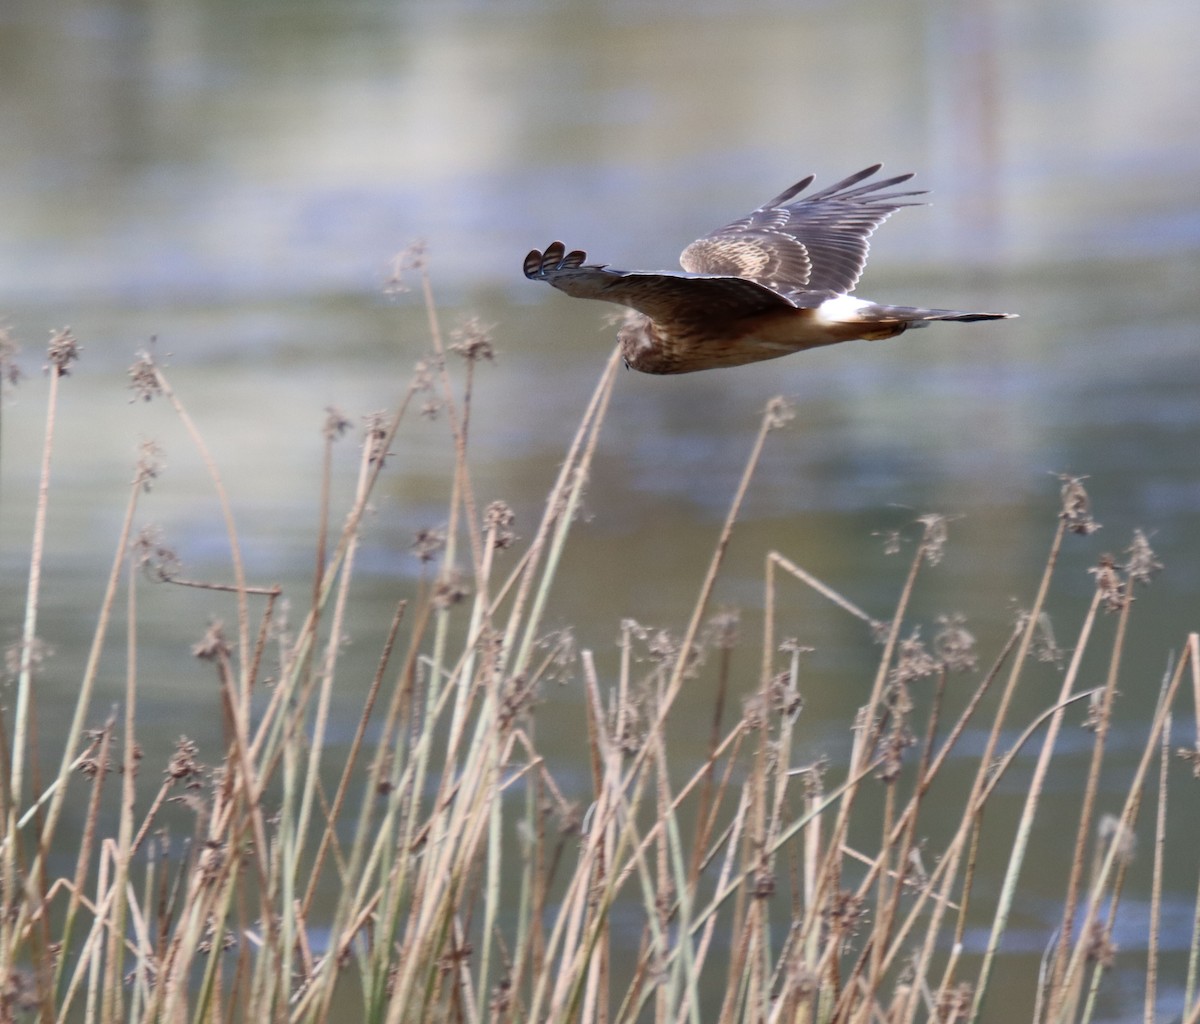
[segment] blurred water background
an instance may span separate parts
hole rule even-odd
[[[929,328],[883,344],[853,343],[742,369],[669,379],[622,373],[564,575],[550,618],[611,666],[621,618],[681,630],[767,400],[779,393],[796,402],[796,421],[771,438],[715,598],[743,616],[742,690],[754,685],[764,553],[777,548],[881,618],[891,610],[911,552],[888,558],[880,536],[932,511],[953,517],[945,562],[925,576],[912,619],[930,632],[937,614],[964,614],[987,663],[1033,593],[1056,521],[1058,473],[1086,474],[1102,532],[1070,540],[1050,609],[1060,644],[1069,645],[1093,588],[1087,568],[1144,529],[1167,569],[1138,597],[1122,680],[1112,787],[1124,785],[1168,657],[1200,623],[1200,84],[1195,61],[1200,5],[1181,0],[634,3],[146,0],[8,0],[0,10],[0,312],[21,347],[26,380],[4,397],[0,470],[0,640],[19,637],[44,411],[43,344],[51,329],[71,324],[84,356],[62,388],[40,633],[55,652],[39,680],[44,748],[54,751],[52,707],[68,707],[84,661],[140,439],[163,445],[168,468],[143,507],[196,579],[228,577],[227,546],[215,499],[183,431],[164,404],[131,402],[125,368],[150,337],[214,453],[235,504],[251,580],[307,590],[316,520],[323,409],[334,404],[354,418],[395,404],[429,339],[417,296],[383,294],[393,254],[422,238],[446,326],[474,314],[493,326],[497,362],[480,368],[472,426],[476,494],[510,501],[526,538],[614,336],[601,305],[573,301],[521,277],[524,252],[558,237],[617,267],[671,268],[687,241],[745,212],[811,171],[822,185],[878,160],[933,190],[932,206],[902,211],[878,233],[860,294],[881,301],[1019,312],[1016,322]],[[371,524],[347,650],[366,688],[386,621],[421,569],[409,548],[416,530],[443,525],[449,485],[445,423],[423,420],[406,428]],[[181,731],[213,745],[221,730],[210,670],[187,656],[210,616],[230,614],[218,597],[162,588],[141,612],[146,764],[157,765]],[[805,758],[845,752],[853,709],[866,697],[875,654],[858,623],[796,587],[786,629],[817,650],[806,660]],[[1060,899],[1046,872],[1027,877],[1005,969],[1029,976]],[[545,695],[562,735],[544,738],[570,780],[584,725],[577,687]],[[1089,734],[1060,763],[1044,813],[1051,822],[1075,809]],[[697,723],[677,722],[682,762],[701,755],[710,704],[697,694]],[[115,643],[104,668],[96,720],[122,693],[124,663]],[[1042,827],[1033,860],[1061,866],[1070,830]],[[1120,938],[1135,1001],[1140,926],[1135,912]],[[1195,889],[1195,862],[1168,865],[1179,908]],[[1183,909],[1165,985],[1180,984],[1189,926]],[[1058,677],[1045,666],[1045,688],[1022,695],[1026,718],[1049,701]],[[346,495],[358,453],[343,441],[336,478]],[[362,691],[340,693],[346,739]],[[985,890],[998,883],[1002,852],[982,869]],[[1117,1018],[1128,1008],[1116,990],[1105,1011]]]

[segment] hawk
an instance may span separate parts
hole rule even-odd
[[[568,295],[612,302],[629,308],[618,337],[626,366],[652,374],[673,374],[741,365],[848,340],[889,338],[932,321],[968,322],[1011,318],[1016,314],[971,312],[878,304],[852,296],[867,259],[869,237],[897,208],[923,204],[906,201],[926,191],[885,191],[912,179],[911,173],[860,184],[883,168],[877,163],[825,189],[797,198],[815,179],[808,176],[750,214],[689,244],[679,258],[685,273],[622,271],[600,264],[587,264],[585,251],[568,251],[560,241],[530,252],[523,263],[527,279],[545,281]]]

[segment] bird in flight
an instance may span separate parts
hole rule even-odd
[[[629,307],[618,337],[626,366],[652,374],[674,374],[745,364],[848,340],[889,338],[933,321],[968,322],[1012,318],[1015,314],[969,312],[878,304],[851,295],[866,264],[869,237],[892,213],[926,191],[884,191],[909,181],[911,173],[868,182],[883,166],[877,163],[825,189],[797,198],[814,180],[808,176],[750,214],[689,244],[679,258],[685,273],[622,271],[599,264],[587,264],[585,251],[568,251],[560,241],[530,252],[523,263],[527,278],[544,281],[572,296],[602,300]]]

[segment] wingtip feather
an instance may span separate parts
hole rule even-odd
[[[523,268],[525,276],[530,279],[538,279],[552,271],[576,269],[582,266],[588,257],[584,250],[574,250],[567,252],[565,245],[557,240],[548,244],[544,251],[533,249],[525,257]]]

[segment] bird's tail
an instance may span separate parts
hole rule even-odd
[[[902,322],[911,327],[919,327],[929,322],[938,321],[972,322],[1015,318],[1018,314],[989,312],[973,312],[876,304],[857,310],[856,319],[869,322]]]

